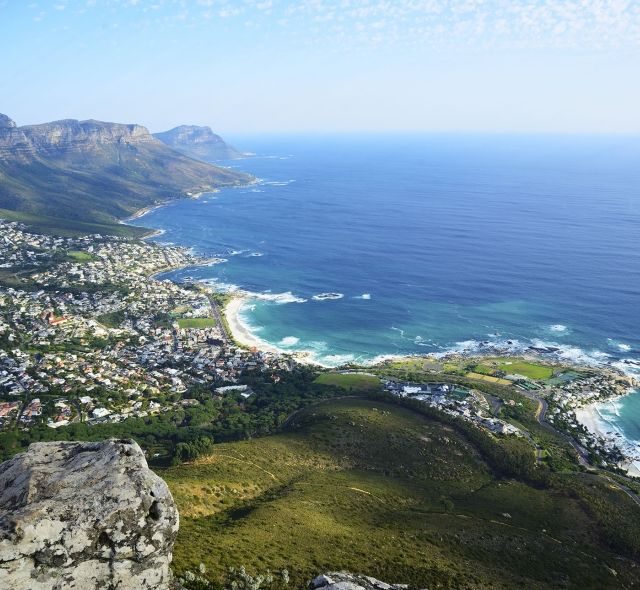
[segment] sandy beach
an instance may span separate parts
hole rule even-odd
[[[249,298],[243,295],[235,295],[228,304],[224,307],[224,313],[227,323],[235,341],[241,345],[250,348],[255,348],[262,351],[274,353],[282,353],[286,352],[256,337],[241,320],[240,315],[243,308],[247,303]]]
[[[279,348],[255,336],[250,330],[242,321],[240,315],[244,306],[252,299],[246,295],[240,294],[236,294],[224,308],[224,314],[229,328],[235,341],[242,346],[249,348],[254,348],[260,351],[291,356],[298,362],[308,364],[321,365],[313,357],[312,352],[303,350],[287,350]]]
[[[596,408],[596,404],[589,404],[576,409],[575,412],[577,421],[587,428],[591,433],[606,440],[609,438],[606,431],[612,429],[605,424]]]
[[[592,434],[606,441],[611,445],[615,444],[620,449],[627,459],[618,464],[622,469],[626,470],[628,475],[636,477],[640,477],[640,449],[636,443],[625,439],[621,432],[618,431],[616,427],[605,420],[598,409],[598,403],[586,405],[575,410],[576,417],[577,421],[587,428]]]

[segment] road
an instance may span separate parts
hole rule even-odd
[[[217,323],[220,328],[222,339],[226,345],[233,341],[230,334],[228,333],[226,324],[223,320],[218,306],[214,299],[209,293],[205,293],[211,307],[213,315]]]
[[[546,417],[548,410],[548,404],[546,400],[538,395],[530,391],[522,390],[522,394],[538,404],[535,414],[535,418],[540,425],[551,433],[564,439],[573,447],[576,452],[579,464],[583,467],[589,470],[595,469],[590,465],[588,452],[570,436],[558,430],[546,421]]]

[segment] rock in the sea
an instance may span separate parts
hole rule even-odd
[[[164,590],[170,588],[172,549],[178,529],[178,513],[166,483],[148,468],[140,447],[132,440],[110,440],[96,443],[68,442],[34,443],[27,451],[0,465],[0,588],[15,590]]]
[[[353,574],[345,572],[334,572],[326,574],[320,575],[313,580],[310,585],[310,590],[406,590],[409,586],[397,584],[389,584],[368,576]]]

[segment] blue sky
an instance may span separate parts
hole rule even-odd
[[[640,133],[640,0],[302,0],[296,3],[277,0],[0,0],[0,52],[4,79],[0,86],[0,110],[23,124],[62,118],[86,118],[143,123],[155,132],[183,123],[206,124],[223,133],[334,131],[403,131],[613,133]]]

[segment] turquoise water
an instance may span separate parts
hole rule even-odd
[[[312,350],[317,360],[331,365],[349,360],[368,361],[381,355],[495,350],[524,351],[530,346],[553,348],[553,356],[573,361],[614,363],[633,371],[640,356],[640,137],[398,136],[356,136],[235,138],[240,148],[257,152],[258,157],[226,163],[252,173],[263,180],[258,185],[205,195],[201,199],[176,201],[141,218],[137,223],[166,230],[159,240],[190,246],[200,253],[225,257],[226,264],[171,273],[171,278],[206,280],[221,287],[235,286],[258,295],[244,310],[243,321],[262,339],[287,350]]]
[[[596,405],[601,419],[601,427],[604,432],[614,436],[618,434],[625,440],[631,444],[630,451],[640,453],[640,390],[636,390],[632,393],[624,397],[608,402]]]

